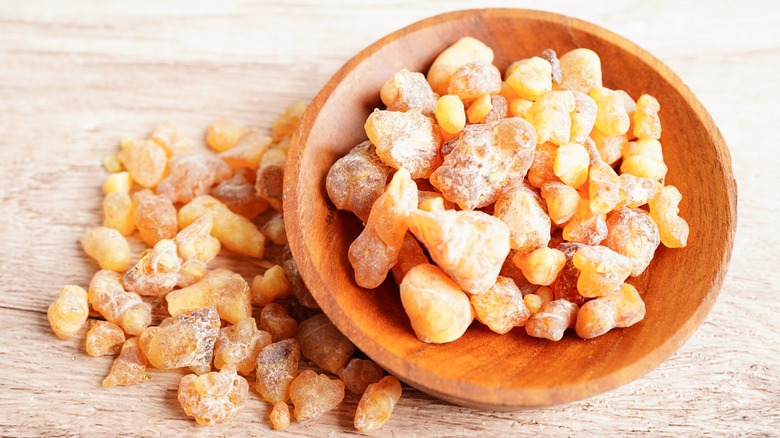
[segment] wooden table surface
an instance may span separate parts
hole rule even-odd
[[[288,103],[310,99],[340,65],[364,46],[394,30],[435,13],[479,6],[475,1],[246,1],[224,2],[183,0],[169,1],[3,0],[0,7],[0,436],[51,435],[272,435],[267,422],[268,406],[252,391],[246,408],[226,423],[210,428],[199,427],[184,415],[175,398],[180,372],[151,371],[153,379],[132,387],[105,389],[99,385],[111,364],[111,357],[89,358],[83,352],[83,334],[67,342],[56,339],[48,326],[45,311],[63,284],[87,285],[96,266],[83,255],[78,240],[85,230],[100,223],[101,158],[115,152],[122,136],[145,136],[159,121],[172,120],[189,136],[200,140],[207,123],[224,116],[265,128]],[[731,265],[718,300],[703,325],[679,351],[644,377],[613,391],[566,405],[515,412],[485,412],[453,406],[406,387],[392,418],[375,436],[598,436],[637,433],[656,435],[780,435],[780,268],[779,264],[780,154],[774,134],[780,109],[780,5],[769,0],[696,2],[631,0],[620,2],[555,1],[542,7],[596,23],[626,37],[653,53],[680,75],[709,110],[729,143],[739,190],[739,224]],[[354,434],[351,424],[358,397],[348,395],[343,405],[307,427],[296,423],[273,436],[337,436]],[[257,266],[234,258],[226,262],[250,277]],[[494,6],[535,7],[531,1],[493,2]]]

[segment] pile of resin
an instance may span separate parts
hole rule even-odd
[[[58,337],[65,339],[81,334],[89,317],[93,317],[86,335],[86,353],[91,356],[117,355],[103,386],[150,384],[147,368],[188,370],[179,383],[178,398],[184,413],[204,426],[223,422],[248,404],[250,381],[261,398],[272,405],[269,422],[276,430],[288,426],[292,414],[300,422],[313,421],[340,404],[347,389],[361,397],[353,423],[359,431],[373,431],[388,420],[401,394],[400,383],[371,361],[353,357],[356,348],[327,319],[305,287],[288,249],[282,210],[282,182],[289,140],[306,105],[298,104],[287,109],[273,124],[270,136],[227,119],[210,125],[205,141],[215,153],[193,152],[190,144],[170,123],[159,126],[147,140],[124,139],[118,154],[103,161],[110,174],[104,183],[104,225],[88,231],[81,240],[85,252],[100,266],[86,289],[73,285],[65,286],[47,312],[51,327]],[[222,248],[255,260],[261,271],[249,282],[236,271],[208,268]],[[127,239],[134,234],[149,247],[135,260]],[[152,309],[161,303],[168,315],[156,326]],[[298,369],[302,357],[324,372]]]
[[[358,285],[371,290],[384,282],[389,270],[399,285],[401,301],[415,333],[422,342],[446,343],[461,337],[475,318],[499,335],[523,326],[528,335],[559,341],[568,327],[587,340],[617,327],[628,327],[644,319],[645,306],[639,292],[625,280],[645,272],[660,242],[671,249],[686,246],[689,225],[677,215],[681,194],[674,186],[664,184],[667,170],[662,151],[659,101],[644,93],[635,102],[627,92],[603,87],[599,55],[586,48],[575,49],[558,58],[552,49],[512,63],[503,75],[493,64],[493,50],[474,38],[463,38],[442,52],[425,75],[403,69],[392,76],[379,91],[386,110],[375,109],[364,124],[368,139],[332,165],[325,186],[336,208],[351,211],[366,224],[364,230],[350,246],[348,255]]]

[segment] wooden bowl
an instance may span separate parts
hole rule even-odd
[[[704,319],[719,291],[730,259],[736,223],[736,187],[727,146],[708,113],[676,74],[647,52],[623,38],[590,23],[551,13],[517,9],[485,9],[453,12],[429,18],[395,32],[367,47],[343,66],[322,89],[307,109],[290,147],[284,191],[285,222],[292,251],[306,285],[331,320],[354,344],[389,372],[410,385],[439,398],[462,405],[487,409],[510,409],[570,402],[614,388],[650,371],[683,344]],[[680,214],[689,222],[691,230],[687,248],[670,250],[660,246],[650,267],[641,276],[631,280],[646,301],[646,319],[627,329],[617,329],[592,340],[583,340],[568,332],[560,343],[531,338],[519,327],[505,335],[497,335],[475,322],[460,340],[439,346],[418,342],[404,313],[392,275],[377,291],[357,287],[346,251],[363,226],[353,213],[335,210],[326,193],[324,180],[331,165],[366,138],[363,125],[371,110],[382,105],[378,95],[381,85],[401,68],[424,72],[441,51],[463,36],[474,36],[495,50],[495,64],[502,70],[512,61],[534,55],[551,46],[559,55],[578,47],[587,47],[600,54],[606,87],[626,90],[635,98],[646,92],[660,100],[665,160],[669,168],[667,183],[677,186],[683,195]]]

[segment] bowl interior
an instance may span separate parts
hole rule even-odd
[[[463,405],[494,409],[546,405],[580,399],[615,387],[649,371],[679,347],[702,321],[717,295],[730,257],[736,218],[736,192],[727,147],[710,117],[681,80],[655,58],[623,38],[585,22],[550,13],[513,9],[487,9],[451,13],[421,21],[374,43],[346,64],[310,104],[291,146],[285,185],[285,215],[292,250],[306,284],[329,317],[360,349],[398,378],[435,396]],[[625,90],[635,99],[645,92],[654,95],[661,104],[664,154],[669,170],[667,183],[677,186],[683,194],[680,214],[689,222],[691,230],[687,248],[670,250],[660,246],[652,263],[643,275],[630,280],[641,293],[648,309],[645,320],[630,328],[614,330],[593,340],[582,340],[569,332],[560,343],[530,338],[520,327],[501,337],[476,322],[460,340],[444,345],[428,345],[417,340],[404,313],[392,276],[378,290],[366,290],[356,286],[347,256],[348,247],[363,227],[352,213],[336,210],[327,197],[324,181],[330,165],[367,137],[362,127],[370,111],[382,105],[377,94],[382,84],[401,68],[425,72],[438,53],[461,37],[471,35],[483,41],[495,51],[495,64],[502,70],[513,61],[536,54],[551,46],[559,55],[578,47],[591,48],[601,56],[605,87]]]

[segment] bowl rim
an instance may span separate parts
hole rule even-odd
[[[388,372],[414,387],[443,400],[466,406],[499,410],[536,407],[570,402],[608,391],[640,377],[656,367],[686,342],[704,320],[720,290],[729,265],[736,231],[737,188],[728,147],[710,115],[692,92],[672,70],[648,52],[622,36],[586,21],[561,14],[538,10],[517,8],[484,8],[452,11],[428,17],[390,33],[361,50],[342,66],[328,81],[311,102],[301,118],[301,122],[292,137],[284,180],[284,218],[286,229],[293,230],[302,222],[299,213],[299,199],[293,194],[300,179],[300,164],[311,130],[321,110],[340,83],[345,78],[370,55],[404,36],[433,25],[469,18],[512,15],[567,26],[573,46],[581,47],[570,30],[580,31],[600,37],[653,65],[659,75],[682,96],[701,120],[716,149],[726,187],[730,225],[718,270],[700,304],[682,325],[654,350],[623,367],[597,378],[558,387],[524,388],[489,387],[440,376],[399,357],[363,333],[347,312],[332,300],[318,299],[324,313],[329,316],[339,330],[370,358],[381,356],[391,358],[377,363]],[[315,299],[321,294],[331,293],[311,260],[309,248],[300,233],[289,233],[289,246],[297,264],[305,266],[299,271],[317,274],[304,280]]]

